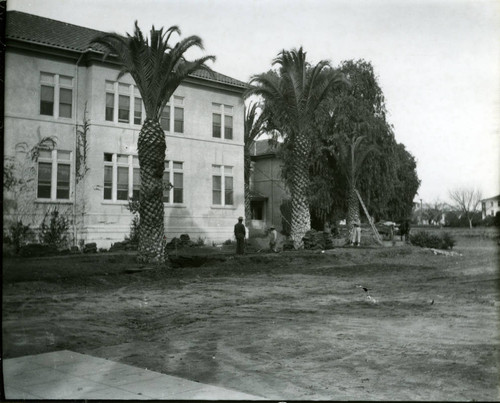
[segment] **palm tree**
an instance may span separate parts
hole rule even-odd
[[[245,217],[247,226],[251,216],[250,201],[250,185],[251,163],[251,155],[250,151],[252,146],[259,135],[263,132],[264,114],[257,115],[257,109],[259,108],[259,104],[255,103],[251,103],[245,112],[244,127],[244,183]]]
[[[177,26],[172,26],[164,32],[163,28],[156,30],[153,26],[150,32],[150,43],[143,35],[136,21],[134,35],[125,37],[114,33],[105,33],[93,39],[90,44],[101,45],[105,48],[104,57],[113,54],[121,65],[117,80],[128,72],[135,81],[143,100],[146,116],[138,138],[138,152],[141,182],[140,197],[140,209],[139,260],[143,262],[163,262],[165,253],[164,248],[164,208],[162,199],[163,189],[162,181],[166,149],[165,134],[159,123],[160,116],[167,102],[181,82],[190,74],[198,70],[212,71],[204,64],[209,60],[215,60],[215,56],[207,56],[191,61],[185,60],[184,53],[194,47],[203,49],[202,39],[197,36],[190,36],[181,40],[172,47],[168,42],[173,34],[182,34]]]
[[[342,75],[329,68],[329,62],[324,60],[311,67],[306,61],[306,52],[301,48],[288,51],[283,50],[273,61],[273,65],[279,66],[278,71],[271,71],[252,77],[251,82],[253,86],[247,93],[261,96],[265,102],[264,110],[267,115],[268,127],[276,129],[283,138],[287,149],[291,151],[291,158],[288,160],[291,186],[290,188],[292,201],[291,236],[295,248],[301,248],[303,244],[302,238],[310,228],[310,218],[309,205],[306,192],[309,182],[309,157],[311,144],[310,140],[312,123],[314,116],[314,112],[318,106],[326,97],[331,87],[345,81]]]
[[[338,149],[338,157],[340,161],[338,165],[345,176],[348,185],[347,204],[347,224],[350,233],[354,222],[360,219],[359,202],[356,192],[359,178],[362,173],[363,164],[368,156],[373,152],[377,152],[377,147],[373,144],[367,144],[365,141],[368,136],[357,133],[362,125],[359,123],[355,125],[358,129],[353,135],[349,136],[344,134],[339,136]]]

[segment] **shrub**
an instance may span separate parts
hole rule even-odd
[[[9,229],[9,239],[8,239],[14,248],[15,254],[19,253],[21,247],[26,244],[33,234],[33,232],[29,225],[24,225],[20,219],[17,223],[11,225]]]
[[[206,238],[202,238],[200,235],[195,242],[195,246],[205,246],[206,240]]]
[[[50,218],[48,223],[45,222],[49,217],[49,212],[46,213],[42,223],[40,227],[40,232],[39,236],[42,244],[51,246],[57,248],[59,248],[64,245],[67,241],[68,232],[69,226],[69,221],[64,216],[60,215],[57,209],[55,209],[50,212]]]
[[[233,240],[229,239],[228,239],[222,243],[224,244],[222,245],[231,245],[235,243]]]
[[[446,231],[440,235],[432,234],[426,231],[420,231],[410,235],[410,239],[412,244],[417,246],[424,247],[439,249],[452,249],[456,242],[452,235]]]
[[[130,229],[130,233],[128,238],[126,237],[131,243],[139,243],[139,229],[140,225],[139,221],[139,217],[138,215],[134,215],[131,222]]]

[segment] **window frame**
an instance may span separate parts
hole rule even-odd
[[[163,203],[166,205],[185,205],[185,194],[184,190],[185,188],[184,161],[165,160],[165,164],[164,173],[163,179],[165,184],[165,174],[169,173],[168,174],[168,182],[172,185],[169,190],[164,189],[163,194]],[[182,181],[182,187],[176,186],[176,182],[175,178],[176,174],[181,175]],[[175,201],[176,197],[179,193],[180,189],[181,201]],[[164,200],[167,198],[168,197],[168,200]],[[166,195],[168,191],[168,196]]]
[[[144,123],[145,115],[145,109],[143,101],[137,86],[133,84],[110,80],[105,79],[105,84],[104,117],[104,121],[116,124],[132,127],[140,126]],[[113,96],[112,119],[108,119],[107,109],[112,107],[108,106],[107,99],[108,95]],[[120,107],[120,100],[121,96],[127,98],[128,110]],[[127,119],[123,118],[120,118],[120,111],[122,111],[127,110]],[[136,105],[136,99],[140,99],[141,106],[140,110],[137,110]],[[137,115],[140,119],[140,123],[135,122]]]
[[[73,166],[73,152],[69,150],[55,149],[41,149],[40,154],[37,160],[36,191],[36,201],[55,202],[71,202],[71,198],[73,191],[73,182],[72,178]],[[49,197],[40,197],[40,164],[50,165],[50,170]],[[68,167],[68,181],[66,182],[61,181],[59,176],[60,172],[59,167],[61,166]],[[67,197],[58,197],[61,191],[67,191]],[[50,157],[43,155],[48,152],[50,152]],[[62,158],[62,155],[67,155],[69,158]],[[60,183],[64,183],[63,187]]]
[[[69,75],[40,71],[39,86],[39,115],[42,116],[51,117],[57,119],[72,119],[74,114],[75,95],[74,86],[74,78]],[[48,102],[42,100],[42,87],[52,88],[52,109],[51,113],[42,113],[42,102]],[[69,105],[66,103],[61,103],[61,90],[67,90],[71,91],[71,102],[69,110],[70,112],[70,116],[62,116],[61,111],[62,110],[61,105]],[[62,79],[70,79],[72,84],[65,84]],[[43,75],[52,77],[52,81],[45,80]]]
[[[235,207],[234,198],[234,166],[214,164],[212,166],[212,207]],[[215,178],[220,178],[220,189],[215,189]],[[215,197],[215,192],[219,192],[220,203],[216,202]],[[226,183],[229,183],[228,178],[231,178],[231,187],[229,188]],[[228,202],[228,195],[230,195],[230,202]],[[225,171],[230,171],[229,174]]]
[[[212,138],[216,139],[227,140],[234,140],[234,106],[218,103],[212,102]],[[215,119],[216,115],[220,120],[220,124],[216,124]]]
[[[137,155],[107,152],[103,152],[103,182],[102,203],[126,203],[131,199],[140,197],[140,169]],[[119,190],[118,177],[118,172],[120,168],[127,168],[126,176],[127,180],[127,199],[119,198],[119,192],[124,190]],[[111,186],[106,186],[106,168],[111,169]],[[111,189],[110,198],[106,198],[106,189]],[[139,180],[134,183],[134,172],[137,172]],[[124,162],[119,161],[119,157],[126,157],[128,161]],[[111,156],[111,160],[106,160],[107,156]]]

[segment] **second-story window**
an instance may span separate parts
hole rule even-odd
[[[160,118],[160,124],[163,130],[170,132],[173,127],[173,133],[184,133],[184,98],[179,96],[173,96],[165,106]]]
[[[140,91],[139,93],[138,87],[134,86],[134,124],[138,125],[142,124],[142,100],[140,96]]]
[[[116,82],[106,80],[105,85],[105,120],[111,122],[138,125],[142,124],[144,115],[142,99],[137,87],[135,85]]]
[[[40,114],[57,118],[72,118],[73,92],[73,77],[56,74],[41,72],[40,77]]]
[[[223,130],[224,139],[231,140],[233,139],[233,107],[229,105],[225,105],[217,103],[212,103],[212,137],[217,138],[222,138],[222,127],[224,131]]]

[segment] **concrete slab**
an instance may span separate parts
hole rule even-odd
[[[6,399],[95,399],[118,400],[182,399],[227,400],[265,400],[264,398],[211,385],[204,384],[99,358],[64,350],[50,353],[7,359],[3,361],[5,395]]]

